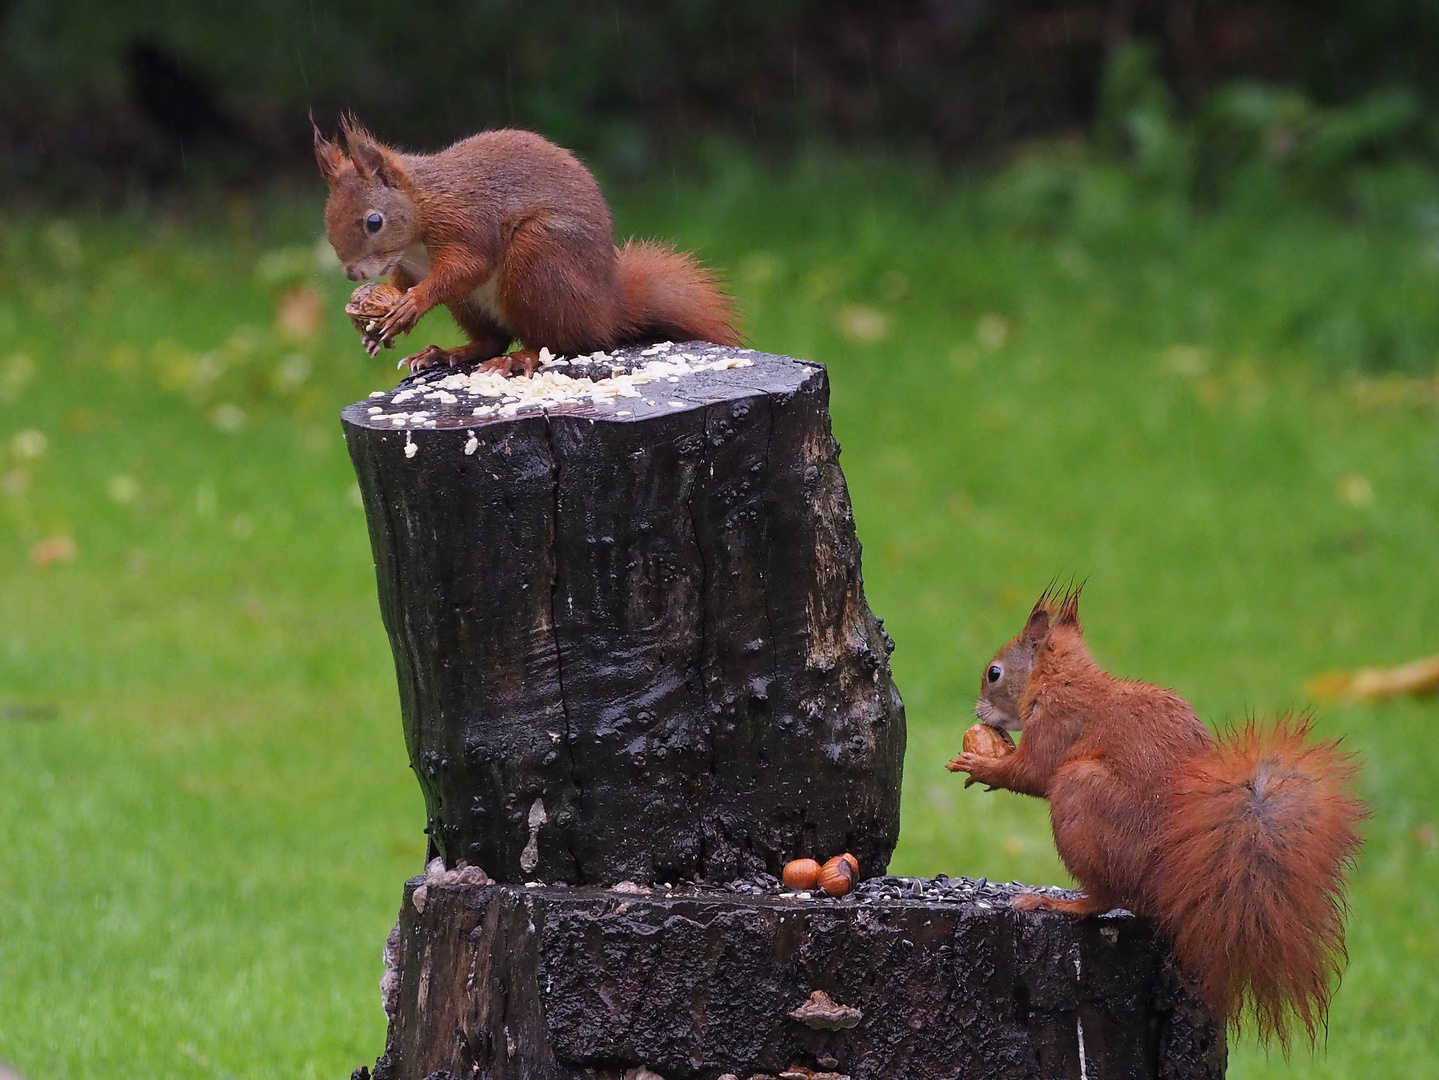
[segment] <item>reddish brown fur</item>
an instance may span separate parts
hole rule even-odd
[[[1287,1049],[1292,1021],[1298,1019],[1312,1044],[1325,1021],[1334,977],[1338,976],[1347,957],[1344,945],[1344,872],[1361,842],[1355,828],[1366,809],[1347,790],[1356,770],[1351,757],[1339,751],[1337,740],[1305,744],[1310,721],[1285,718],[1265,730],[1252,722],[1220,739],[1216,754],[1192,763],[1172,785],[1162,838],[1157,908],[1181,966],[1194,973],[1202,993],[1220,1015],[1237,1016],[1249,1005],[1262,1040],[1275,1036]]]
[[[1089,916],[1120,906],[1152,918],[1173,938],[1176,957],[1215,1014],[1235,1024],[1248,1006],[1261,1036],[1288,1046],[1292,1021],[1299,1020],[1312,1042],[1327,1013],[1331,976],[1339,973],[1343,952],[1343,871],[1360,843],[1355,828],[1365,809],[1347,790],[1355,766],[1330,743],[1305,744],[1309,724],[1282,720],[1266,731],[1252,724],[1216,744],[1188,704],[1167,689],[1111,676],[1097,665],[1086,647],[1078,619],[1078,591],[1057,598],[1043,596],[1020,634],[996,658],[1033,648],[1033,667],[1018,706],[1024,734],[1015,752],[994,759],[964,753],[952,764],[974,781],[1048,799],[1057,853],[1085,891],[1082,899],[1062,901],[1031,894],[1017,901],[1022,907]],[[1038,622],[1052,624],[1038,646],[1024,644]]]
[[[593,176],[573,155],[533,133],[515,130],[484,131],[431,155],[400,153],[378,142],[351,119],[343,123],[348,154],[316,133],[316,158],[331,193],[326,207],[327,235],[352,279],[387,274],[407,295],[380,323],[377,333],[386,341],[409,331],[426,311],[443,303],[472,342],[460,350],[429,349],[412,358],[421,363],[496,354],[517,338],[529,351],[545,347],[562,356],[667,339],[739,344],[734,307],[711,273],[690,256],[652,242],[631,242],[616,250],[609,209]],[[378,211],[385,221],[378,234],[366,232],[365,218]],[[429,267],[416,262],[421,245]]]
[[[665,340],[698,340],[736,346],[741,342],[734,326],[736,315],[727,301],[715,302],[724,295],[714,275],[691,255],[657,242],[631,239],[618,252],[621,293],[619,333],[623,340],[634,342]]]

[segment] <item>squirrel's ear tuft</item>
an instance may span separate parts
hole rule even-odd
[[[1057,625],[1071,625],[1079,628],[1079,601],[1084,585],[1083,581],[1077,586],[1070,588],[1061,599],[1057,615],[1055,620]]]
[[[1038,598],[1031,612],[1031,621],[1038,613],[1044,613],[1051,622],[1058,612],[1058,599],[1061,595],[1057,590],[1056,581],[1052,579],[1046,586]]]
[[[344,160],[344,153],[337,144],[326,139],[314,121],[313,112],[310,116],[312,128],[315,157],[321,173],[327,182],[331,184],[338,175]]]
[[[346,111],[340,115],[339,121],[341,132],[348,146],[351,146],[355,138],[372,139],[368,131],[358,119],[353,112]]]
[[[364,128],[352,114],[346,114],[340,121],[351,159],[362,178],[368,181],[377,181],[387,186],[398,187],[397,176],[389,151]]]
[[[1043,639],[1049,631],[1051,622],[1051,616],[1046,595],[1041,597],[1036,604],[1027,621],[1021,638],[1033,646]]]

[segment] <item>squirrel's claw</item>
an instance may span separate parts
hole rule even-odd
[[[451,357],[447,350],[435,344],[430,344],[420,351],[404,358],[399,363],[400,367],[408,366],[411,372],[414,373],[431,368],[442,362],[451,363]]]
[[[947,763],[946,768],[952,772],[962,772],[970,774],[963,783],[966,788],[977,782],[986,784],[986,790],[995,790],[988,774],[988,766],[996,760],[969,752],[965,752]]]
[[[480,364],[479,371],[510,376],[522,374],[527,378],[532,377],[538,363],[538,354],[531,350],[524,349],[494,357]]]
[[[949,772],[966,772],[967,770],[962,763],[962,759],[958,757],[948,762],[945,767]],[[965,779],[963,786],[967,788],[976,782],[972,776]]]
[[[404,295],[385,315],[376,320],[378,338],[388,346],[392,345],[393,339],[401,334],[406,334],[418,323],[421,313],[419,306],[412,297],[412,291]]]

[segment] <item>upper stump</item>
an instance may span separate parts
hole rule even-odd
[[[853,519],[828,415],[828,381],[822,366],[778,356],[694,343],[620,350],[599,364],[547,366],[534,382],[434,371],[344,410],[343,421],[369,524],[384,622],[394,649],[407,745],[427,803],[431,843],[448,864],[474,862],[499,880],[586,883],[727,880],[757,869],[777,873],[787,858],[854,852],[866,876],[883,872],[897,837],[905,717],[886,662],[890,643],[865,603]],[[580,371],[607,378],[561,399],[548,375]]]

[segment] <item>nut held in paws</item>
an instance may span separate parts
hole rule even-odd
[[[345,313],[363,336],[374,336],[369,324],[375,320],[387,315],[404,295],[400,290],[385,282],[368,282],[355,289],[345,307]]]
[[[1005,755],[1014,751],[1015,747],[1013,740],[1006,731],[979,722],[972,726],[965,732],[962,743],[964,752],[987,757],[996,757]]]

